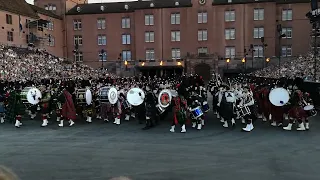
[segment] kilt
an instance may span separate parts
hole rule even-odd
[[[300,120],[305,119],[309,116],[307,114],[306,112],[302,107],[298,106],[295,106],[291,108],[288,113],[289,117]]]

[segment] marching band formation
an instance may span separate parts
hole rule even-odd
[[[23,125],[23,119],[36,118],[37,114],[41,114],[42,122],[41,126],[45,127],[53,124],[50,116],[55,115],[58,126],[62,127],[66,125],[74,126],[78,119],[85,119],[89,123],[96,121],[112,122],[116,125],[120,125],[124,121],[137,119],[140,124],[145,124],[144,130],[154,127],[171,112],[173,114],[170,131],[175,133],[177,125],[181,128],[180,132],[185,134],[189,125],[198,130],[202,130],[207,121],[214,121],[206,116],[210,109],[208,102],[208,92],[212,93],[212,105],[211,109],[222,124],[223,128],[235,127],[238,121],[244,124],[243,131],[249,132],[253,130],[255,120],[260,119],[265,122],[269,121],[272,126],[284,126],[283,130],[292,130],[294,123],[299,132],[310,129],[309,118],[317,114],[309,94],[301,91],[297,82],[289,84],[285,80],[271,81],[259,81],[240,77],[228,79],[224,82],[218,74],[213,74],[213,78],[206,87],[202,77],[197,75],[184,76],[173,79],[154,77],[140,77],[122,78],[108,77],[95,80],[70,80],[66,81],[50,79],[39,82],[2,82],[0,89],[0,111],[1,123],[12,122],[18,128]]]

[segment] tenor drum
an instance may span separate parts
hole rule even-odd
[[[86,89],[78,89],[76,92],[76,97],[78,105],[79,104],[85,104],[86,102]]]
[[[308,105],[303,108],[305,111],[308,117],[313,117],[317,115],[317,111],[314,107],[314,105]]]
[[[27,97],[27,95],[29,91],[32,87],[26,87],[21,91],[20,95],[21,97],[21,101],[25,104],[29,103]]]
[[[210,108],[209,109],[209,105],[207,101],[205,101],[204,103],[203,101],[202,108],[203,112],[207,113],[208,112]]]
[[[111,87],[104,87],[102,88],[101,88],[99,93],[100,101],[103,102],[109,102],[108,96],[110,88]]]
[[[191,110],[191,113],[194,119],[196,119],[202,116],[203,114],[203,113],[200,106],[197,107]]]

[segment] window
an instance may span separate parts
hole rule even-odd
[[[292,19],[292,10],[290,9],[286,9],[288,10],[282,10],[282,21],[291,21]]]
[[[171,16],[171,24],[180,24],[180,13],[172,13]]]
[[[235,21],[235,11],[233,10],[228,10],[230,11],[225,11],[225,22],[230,22]]]
[[[130,28],[130,18],[122,18],[122,27],[123,29]]]
[[[285,37],[282,37],[288,39],[292,38],[292,28],[282,28],[282,34],[285,34]]]
[[[53,7],[50,3],[48,6],[49,7],[49,11],[52,11]]]
[[[154,49],[147,49],[146,52],[146,60],[155,60],[155,53]]]
[[[51,35],[49,35],[48,40],[48,44],[46,45],[53,47],[55,46],[55,38]]]
[[[225,39],[228,40],[234,40],[235,38],[235,29],[225,29]]]
[[[56,12],[56,5],[52,5],[52,10],[55,14]]]
[[[235,56],[235,47],[226,47],[225,50],[225,58],[234,58]]]
[[[131,44],[131,36],[128,34],[123,34],[122,37],[122,44],[124,45],[128,44],[127,45]]]
[[[263,49],[264,51],[263,46],[257,45],[255,46],[254,47],[254,57],[263,57],[264,55]]]
[[[7,41],[13,42],[13,32],[8,31],[7,34]]]
[[[154,42],[154,32],[145,32],[145,42]]]
[[[172,51],[172,59],[180,59],[181,57],[181,53],[179,48],[173,48]]]
[[[150,25],[154,25],[154,16],[152,15],[145,15],[145,25],[152,26]]]
[[[74,54],[74,58],[75,62],[83,62],[83,53],[81,52],[77,52],[75,53]]]
[[[49,21],[47,24],[48,31],[49,30],[54,30],[54,25],[53,21]]]
[[[98,45],[106,45],[107,42],[106,35],[98,35]]]
[[[207,54],[208,54],[208,48],[206,47],[201,47],[199,48],[198,49],[198,55]]]
[[[48,5],[46,5],[44,6],[45,10],[49,10],[49,9]]]
[[[131,59],[131,51],[127,50],[123,50],[122,53],[122,59],[123,61],[128,60],[130,61]]]
[[[74,28],[74,30],[81,30],[82,28],[82,24],[81,20],[73,20]]]
[[[75,35],[74,38],[74,45],[79,44],[77,45],[82,45],[83,41],[82,43],[82,36],[80,35]]]
[[[174,41],[172,42],[176,41],[180,41],[180,31],[171,31],[171,41]]]
[[[12,15],[6,14],[6,23],[8,24],[12,24]]]
[[[202,24],[207,23],[207,12],[198,12],[198,24]]]
[[[198,41],[206,41],[207,39],[207,30],[198,30]]]
[[[107,52],[104,52],[102,55],[100,51],[99,53],[98,51],[99,61],[107,61]]]
[[[104,19],[98,19],[97,22],[97,28],[100,29],[105,29],[106,27],[106,20]]]
[[[282,57],[287,57],[292,56],[292,47],[290,46],[282,46]]]
[[[255,39],[259,38],[264,37],[264,28],[262,27],[258,27],[260,28],[254,28],[254,37]]]
[[[254,9],[254,20],[258,21],[259,20],[264,20],[264,9]]]

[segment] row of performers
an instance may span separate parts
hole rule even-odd
[[[17,128],[22,127],[22,118],[27,112],[31,119],[34,119],[39,111],[41,112],[42,122],[41,126],[45,127],[49,125],[50,116],[55,111],[60,128],[64,126],[66,120],[70,126],[74,126],[78,114],[84,113],[87,122],[91,124],[94,114],[97,114],[97,119],[101,119],[107,122],[111,119],[114,119],[114,124],[120,125],[121,119],[128,120],[132,118],[137,118],[140,124],[145,122],[146,126],[142,129],[149,129],[158,124],[159,120],[166,114],[158,110],[158,94],[161,89],[157,88],[153,85],[147,83],[143,85],[139,84],[140,88],[144,90],[145,94],[144,103],[138,106],[129,106],[126,98],[125,91],[119,89],[118,100],[114,105],[109,102],[102,102],[98,100],[99,91],[94,91],[93,99],[98,99],[91,104],[81,103],[76,95],[76,91],[72,90],[68,87],[59,86],[62,89],[53,89],[50,85],[44,86],[40,86],[39,89],[42,93],[42,97],[37,105],[32,105],[28,104],[22,95],[23,87],[17,86],[6,92],[1,94],[0,102],[1,124],[6,121],[13,122]],[[206,89],[200,84],[194,84],[187,87],[184,82],[174,86],[178,93],[172,100],[170,108],[172,108],[174,113],[173,122],[170,131],[174,133],[176,124],[181,124],[181,132],[186,132],[186,122],[188,118],[192,119],[192,127],[201,130],[204,123],[204,112],[208,112],[209,108],[207,102]],[[112,86],[112,84],[105,84],[105,86]]]
[[[270,121],[271,125],[276,127],[283,126],[285,120],[290,120],[287,126],[283,127],[284,130],[292,130],[293,123],[298,122],[297,131],[303,131],[308,130],[310,126],[308,117],[315,115],[316,111],[315,109],[308,110],[304,110],[304,107],[312,104],[312,100],[308,93],[304,93],[295,86],[289,85],[291,86],[286,87],[287,91],[290,96],[290,101],[283,106],[276,106],[271,103],[269,99],[269,93],[274,89],[280,87],[279,85],[263,85],[257,86],[253,84],[248,85],[248,84],[235,83],[234,86],[223,85],[219,86],[209,85],[209,90],[213,96],[213,109],[222,123],[223,123],[223,127],[229,128],[230,123],[233,127],[236,123],[235,119],[239,119],[245,126],[242,131],[251,132],[254,128],[253,121],[257,119],[261,119],[265,122]]]

